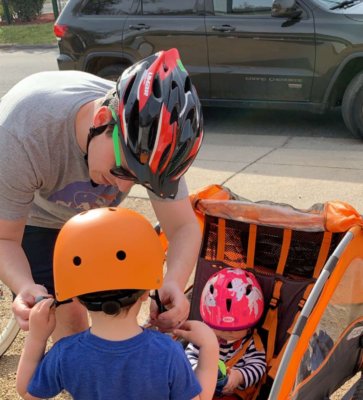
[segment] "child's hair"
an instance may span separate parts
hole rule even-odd
[[[82,295],[78,296],[80,303],[85,306],[87,310],[96,312],[101,311],[108,315],[112,315],[116,317],[122,313],[126,316],[131,308],[145,292],[144,290],[119,290],[115,291],[108,291],[96,292]]]

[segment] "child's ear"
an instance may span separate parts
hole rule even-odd
[[[113,118],[112,113],[109,107],[105,106],[102,106],[98,111],[94,118],[94,125],[95,127],[99,127],[108,124]]]

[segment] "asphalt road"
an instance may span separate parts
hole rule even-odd
[[[42,50],[34,49],[29,49],[27,50],[8,50],[0,51],[0,97],[7,93],[13,86],[21,80],[30,75],[38,72],[45,71],[58,70],[56,59],[58,53],[58,49],[46,49]]]
[[[193,190],[212,183],[224,184],[237,193],[252,200],[269,200],[289,203],[297,207],[308,207],[317,202],[323,202],[327,200],[340,200],[348,202],[363,212],[363,142],[354,138],[345,127],[339,110],[322,115],[293,111],[249,110],[222,108],[204,108],[206,138],[197,159],[187,175],[188,187]],[[4,95],[16,83],[30,74],[47,70],[57,70],[56,58],[58,49],[47,50],[22,50],[0,51],[0,96]],[[135,187],[131,194],[137,197],[146,197],[145,191],[139,187]]]

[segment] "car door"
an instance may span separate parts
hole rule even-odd
[[[132,9],[133,15],[130,15],[125,24],[123,35],[123,44],[124,52],[130,54],[138,61],[159,51],[177,48],[180,54],[182,62],[192,78],[193,83],[196,87],[200,98],[210,97],[210,84],[207,45],[204,10],[204,0],[135,0]]]
[[[315,57],[315,42],[313,18],[308,8],[299,4],[303,12],[299,19],[276,18],[271,16],[272,0],[206,0],[206,7],[209,14],[206,18],[207,36],[209,52],[209,61],[211,73],[211,96],[215,99],[229,99],[279,101],[309,101],[313,81]]]
[[[64,42],[61,46],[61,52],[81,54],[85,56],[94,52],[109,51],[117,51],[122,52],[122,35],[124,24],[130,12],[133,0],[89,0],[84,1],[80,4],[77,3],[72,11],[65,15],[66,10],[59,16],[58,25],[64,23],[69,26],[68,33],[71,32],[75,35],[73,39]]]

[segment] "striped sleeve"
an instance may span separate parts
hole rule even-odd
[[[238,390],[243,390],[258,383],[263,377],[265,373],[266,369],[266,356],[265,351],[257,351],[254,342],[252,338],[246,352],[240,360],[236,364],[233,368],[240,371],[243,376],[245,384],[238,386]]]
[[[193,370],[195,370],[198,364],[199,352],[199,347],[191,343],[190,342],[185,351],[187,357],[191,365]]]

